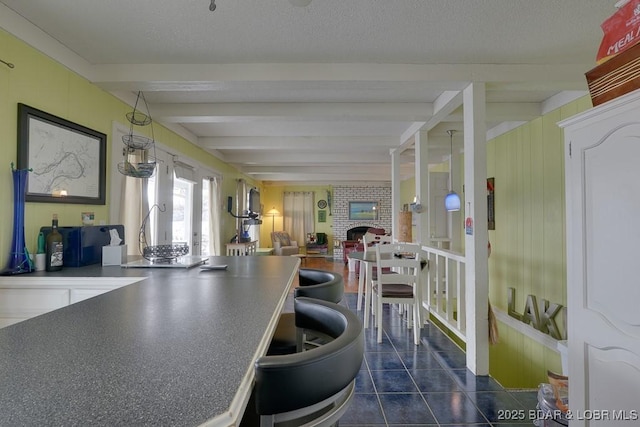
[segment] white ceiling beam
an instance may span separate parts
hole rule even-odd
[[[300,181],[300,175],[292,174],[278,174],[276,175],[249,175],[255,179],[267,183],[277,181],[279,185],[306,185],[304,186],[314,185],[311,183],[316,183],[316,185],[335,185],[339,183],[343,183],[346,185],[352,185],[356,182],[368,182],[372,183],[381,182],[388,183],[392,179],[389,177],[377,174],[372,174],[369,176],[354,176],[347,174],[329,177],[322,174],[311,174],[305,175],[304,181]]]
[[[412,144],[412,137],[416,132],[421,130],[425,131],[429,131],[455,110],[462,105],[462,92],[458,91],[445,91],[439,96],[434,103],[434,111],[432,116],[418,128],[417,123],[414,124],[402,134],[401,139],[400,150],[404,150],[408,146]]]
[[[464,82],[474,81],[510,83],[555,82],[584,82],[584,70],[589,69],[593,64],[561,64],[557,65],[537,64],[414,64],[344,63],[264,63],[262,64],[120,64],[94,65],[92,70],[93,82],[110,91],[123,89],[136,90],[221,90],[227,82],[291,81],[329,81],[333,82],[352,81],[439,82],[441,90],[461,90],[464,86]]]
[[[199,123],[224,122],[246,120],[311,120],[317,121],[324,120],[355,120],[406,121],[425,120],[432,115],[433,106],[428,103],[306,103],[290,102],[288,103],[219,103],[185,104],[152,104],[151,110],[154,118],[167,122],[182,123]]]
[[[365,149],[360,152],[355,152],[351,155],[345,155],[344,151],[337,155],[333,152],[324,151],[310,152],[304,152],[262,151],[258,157],[249,150],[241,150],[237,151],[229,151],[225,152],[225,157],[226,161],[236,164],[251,164],[270,165],[285,165],[289,164],[300,165],[320,165],[341,164],[352,165],[356,163],[377,163],[384,164],[389,161],[389,155],[388,151],[382,152],[367,152]]]
[[[490,103],[486,104],[486,122],[521,121],[529,121],[537,118],[542,115],[542,108],[540,103],[516,103]],[[446,122],[461,122],[463,119],[463,109],[457,109],[441,121]]]
[[[297,150],[325,151],[340,150],[342,153],[345,149],[359,154],[362,150],[381,149],[387,149],[392,138],[388,137],[365,137],[355,136],[349,137],[345,136],[327,137],[289,137],[269,136],[261,137],[250,136],[248,137],[211,137],[201,138],[197,141],[199,146],[206,149],[231,150],[237,149],[260,150],[280,150],[284,149]]]
[[[371,168],[376,167],[386,169],[390,166],[385,163],[380,163],[376,164],[341,166],[332,164],[332,165],[322,165],[322,171],[325,175],[342,174],[346,172],[356,175],[371,174]],[[266,166],[262,165],[258,166],[247,165],[242,168],[245,173],[258,173],[265,174],[280,173],[282,172],[302,174],[309,172],[313,173],[313,170],[310,170],[308,166],[302,166],[298,165],[292,166]]]

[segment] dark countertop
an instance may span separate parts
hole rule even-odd
[[[79,277],[148,277],[141,281],[7,327],[0,329],[0,425],[186,425],[230,425],[240,419],[251,388],[254,360],[265,352],[299,264],[295,257],[212,257],[211,264],[228,264],[228,270],[202,272],[198,266],[188,269],[140,269],[94,266],[64,269],[54,273],[34,273],[40,275]]]

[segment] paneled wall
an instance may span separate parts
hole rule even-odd
[[[491,305],[505,312],[508,308],[507,292],[509,288],[516,288],[515,310],[522,314],[527,294],[566,306],[566,267],[564,166],[563,135],[556,123],[589,108],[591,104],[588,96],[562,107],[488,142],[487,149],[488,177],[495,177],[495,230],[489,232],[492,251],[489,261],[489,284]],[[499,323],[500,343],[490,348],[490,374],[507,387],[536,387],[539,382],[546,382],[546,369],[561,371],[559,354],[535,342],[506,325]]]

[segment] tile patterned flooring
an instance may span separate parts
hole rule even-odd
[[[477,377],[465,368],[465,353],[435,326],[427,324],[422,331],[421,346],[413,346],[412,331],[407,329],[405,319],[393,308],[385,307],[383,322],[384,335],[381,345],[376,342],[375,328],[366,329],[365,360],[356,380],[356,393],[350,407],[340,421],[342,427],[389,426],[516,426],[533,425],[532,415],[537,403],[536,390],[513,391],[505,389],[491,377]],[[357,294],[345,293],[343,304],[355,311]],[[507,420],[510,414],[522,419],[517,421]]]

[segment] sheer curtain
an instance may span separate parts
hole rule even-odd
[[[283,203],[284,216],[283,222],[284,226],[284,231],[287,231],[293,240],[297,241],[299,245],[304,245],[307,233],[314,232],[315,221],[314,220],[314,192],[284,192],[284,205]]]
[[[220,228],[221,230],[221,211],[222,207],[220,185],[221,187],[220,177],[212,177],[209,181],[209,199],[210,203],[209,212],[209,253],[216,256],[221,255]]]
[[[142,222],[149,210],[148,193],[148,178],[137,178],[126,176],[123,181],[120,206],[121,208],[120,217],[125,230],[125,241],[128,255],[137,255],[141,254],[140,233]],[[136,151],[127,155],[127,161],[134,164],[145,162],[147,157],[145,152]]]

